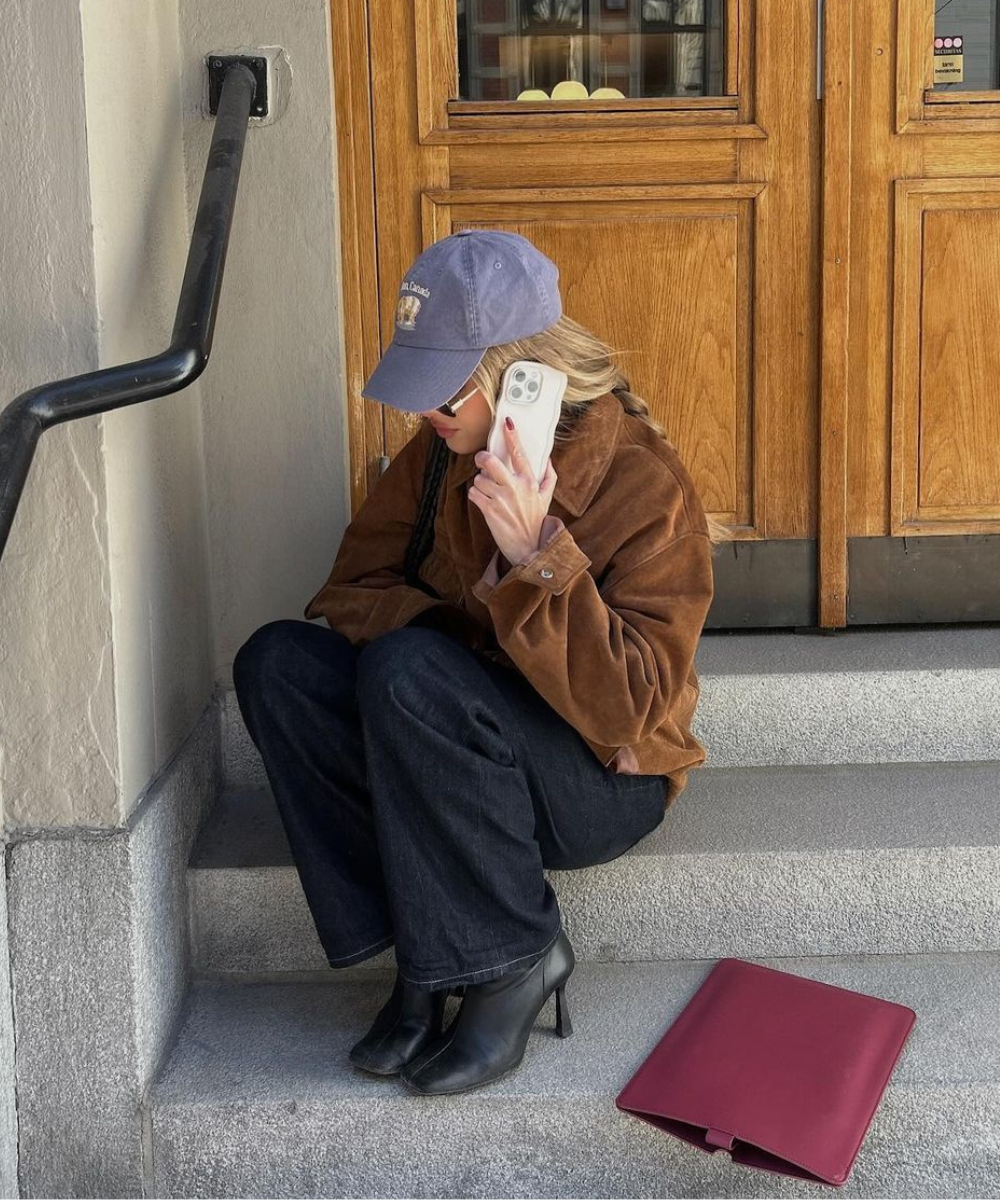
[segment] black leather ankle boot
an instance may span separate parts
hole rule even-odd
[[[459,1013],[446,1033],[436,1038],[400,1071],[401,1078],[412,1091],[434,1094],[460,1092],[495,1080],[515,1069],[522,1060],[529,1035],[536,1018],[553,990],[556,994],[556,1035],[566,1037],[573,1033],[563,991],[575,964],[575,955],[563,929],[546,952],[536,963],[480,984],[467,985]]]
[[[404,981],[397,970],[392,993],[377,1015],[371,1029],[350,1051],[349,1058],[354,1065],[368,1072],[380,1075],[394,1075],[441,1033],[446,1002],[451,989],[431,991],[414,987]]]

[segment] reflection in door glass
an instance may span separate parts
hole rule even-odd
[[[1000,88],[1000,73],[998,69],[997,0],[935,0],[934,60],[934,86],[939,92],[993,90]]]
[[[535,100],[587,100],[720,95],[723,82],[723,0],[457,0],[459,99],[490,101]]]

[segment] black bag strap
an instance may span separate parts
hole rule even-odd
[[[450,452],[445,440],[435,435],[429,448],[425,466],[421,499],[418,505],[417,515],[406,552],[405,559],[406,583],[440,599],[435,589],[418,577],[418,571],[433,546],[437,502],[447,465],[446,459]]]

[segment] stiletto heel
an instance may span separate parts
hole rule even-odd
[[[568,1037],[573,1033],[573,1029],[565,999],[565,983],[556,989],[556,1034],[560,1037]]]

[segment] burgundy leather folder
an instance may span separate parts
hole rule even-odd
[[[780,1174],[839,1186],[845,1183],[917,1014],[901,1004],[732,957],[718,960],[693,996],[616,1098],[617,1107],[708,1152],[726,1149],[734,1162]]]

